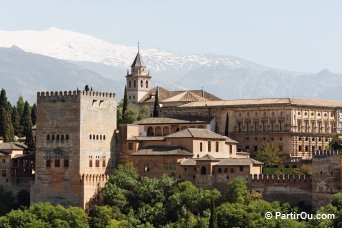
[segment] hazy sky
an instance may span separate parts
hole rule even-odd
[[[234,1],[226,0],[133,0],[116,1],[112,0],[91,1],[83,0],[24,0],[20,1],[12,0],[4,1],[0,0],[0,30],[44,29],[51,27],[57,27],[85,33],[114,43],[136,45],[138,39],[143,47],[159,48],[170,51],[198,53],[212,53],[233,55],[272,67],[298,71],[315,72],[325,68],[335,72],[342,73],[342,1],[286,0],[281,1],[273,0],[238,0]]]

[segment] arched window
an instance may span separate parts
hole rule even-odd
[[[100,135],[100,140],[102,140],[102,135]]]
[[[140,86],[143,87],[143,80],[140,81]]]
[[[56,137],[56,140],[59,140],[60,139],[58,134]]]
[[[95,140],[95,135],[93,135],[93,140]]]
[[[50,140],[50,135],[48,134],[46,139],[49,140]]]
[[[96,134],[96,140],[100,139],[99,138],[98,134],[97,136]]]
[[[61,135],[61,140],[64,140],[64,135]]]
[[[55,135],[52,135],[52,140],[55,140]]]
[[[66,140],[69,140],[69,136],[70,135],[66,134]]]
[[[219,168],[218,171],[218,173],[222,173],[222,168]]]
[[[148,88],[148,81],[146,81],[146,88]]]
[[[105,140],[105,135],[103,135],[103,140]]]
[[[163,126],[163,136],[169,135],[170,133],[169,127],[165,126],[164,128]]]
[[[152,127],[148,127],[147,132],[147,136],[154,136],[153,128]]]
[[[162,136],[161,127],[160,128],[159,126],[155,128],[155,136]]]
[[[206,169],[207,168],[203,167],[201,169],[201,175],[206,175]]]

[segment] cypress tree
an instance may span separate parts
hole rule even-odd
[[[35,125],[36,123],[36,119],[37,107],[35,103],[32,107],[31,111],[31,115],[32,125]]]
[[[89,91],[90,90],[88,85],[85,86],[85,91]]]
[[[7,99],[6,92],[3,88],[0,93],[0,107],[4,107],[6,110],[8,107],[8,103]]]
[[[124,116],[128,106],[128,102],[127,89],[125,85],[124,95],[123,104],[122,112],[122,116]]]
[[[35,142],[33,137],[32,128],[32,124],[31,115],[30,106],[26,100],[24,107],[24,110],[23,115],[21,119],[21,124],[23,128],[23,132],[25,137],[26,137],[25,143],[28,147],[28,151],[33,152],[35,149]]]
[[[156,91],[155,98],[155,99],[153,111],[153,117],[158,117],[159,115],[159,105],[160,107],[159,100],[159,88],[158,86]]]
[[[209,221],[209,228],[218,228],[217,219],[217,214],[215,204],[215,200],[212,198],[211,206],[210,211],[211,213]]]
[[[3,138],[5,142],[10,142],[14,140],[14,132],[12,124],[10,115],[8,111],[7,111],[5,107],[1,107],[1,114],[0,125]]]
[[[22,131],[20,123],[20,119],[18,114],[16,106],[14,106],[12,110],[11,117],[12,123],[14,130],[14,135],[19,136],[20,136]]]
[[[25,104],[22,96],[19,96],[17,103],[17,108],[18,116],[21,118],[23,115],[24,110],[24,106]]]
[[[227,136],[228,138],[229,134],[229,116],[227,112],[226,119],[225,132],[225,136]]]

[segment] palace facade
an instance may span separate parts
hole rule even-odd
[[[218,134],[225,135],[231,137],[238,141],[238,150],[254,153],[266,143],[271,143],[278,146],[283,156],[290,160],[294,161],[300,159],[311,159],[313,151],[320,150],[327,150],[330,142],[336,138],[342,140],[342,101],[287,98],[274,98],[272,99],[229,100],[225,101],[213,101],[195,102],[175,107],[164,107],[160,109],[160,116],[168,117],[180,115],[210,117],[215,118]]]

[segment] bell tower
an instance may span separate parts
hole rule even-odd
[[[127,70],[126,81],[127,94],[128,98],[128,103],[131,104],[138,103],[141,99],[150,89],[150,83],[151,77],[148,70],[145,65],[141,56],[140,51],[139,44],[138,47],[138,52],[131,66],[130,72],[129,70]]]

